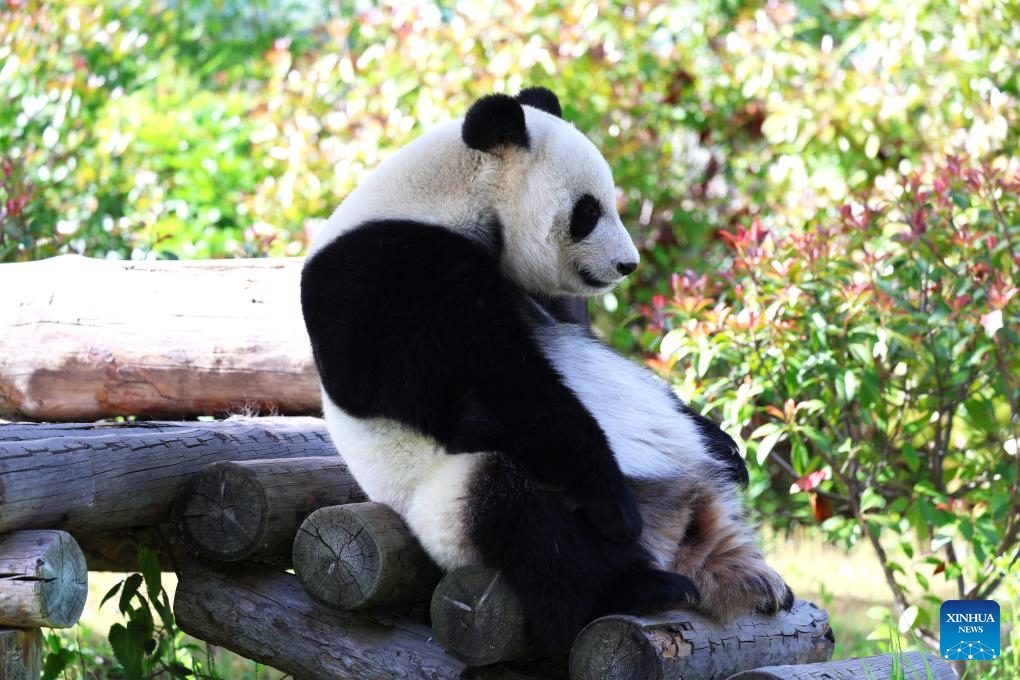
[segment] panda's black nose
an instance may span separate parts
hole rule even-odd
[[[630,274],[636,270],[637,266],[637,262],[619,262],[616,266],[617,271],[622,275],[626,276]]]

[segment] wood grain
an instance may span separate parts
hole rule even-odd
[[[187,261],[108,261],[69,255],[40,261],[0,265],[0,325],[4,330],[4,352],[0,353],[0,418],[36,420],[91,420],[120,415],[174,418],[235,413],[314,414],[321,412],[319,386],[299,305],[300,258]]]
[[[0,535],[0,627],[20,628],[41,627],[66,628],[74,625],[82,613],[86,599],[88,575],[84,555],[72,537],[64,531],[21,531]]]

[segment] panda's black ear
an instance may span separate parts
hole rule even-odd
[[[530,87],[521,91],[516,97],[517,101],[523,105],[527,105],[540,110],[544,111],[557,117],[562,118],[562,109],[557,96],[551,91],[543,87]]]
[[[483,97],[474,103],[466,114],[462,129],[462,138],[469,148],[481,151],[489,151],[498,146],[517,146],[525,149],[529,147],[529,141],[523,108],[517,100],[505,94],[492,94]]]

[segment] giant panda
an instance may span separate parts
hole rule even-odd
[[[500,570],[521,599],[533,636],[551,652],[563,652],[586,622],[606,612],[639,612],[688,604],[722,621],[752,610],[771,614],[791,607],[793,595],[780,576],[764,563],[745,517],[740,489],[748,477],[734,442],[713,423],[689,409],[662,380],[606,347],[585,329],[583,298],[608,291],[636,268],[639,256],[616,210],[615,187],[609,166],[590,140],[563,119],[558,97],[544,88],[528,88],[515,97],[496,93],[477,100],[463,118],[428,132],[387,158],[339,205],[310,249],[301,276],[301,303],[322,387],[324,415],[331,436],[364,492],[400,513],[431,557],[445,569],[480,561]]]

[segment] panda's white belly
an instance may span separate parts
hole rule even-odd
[[[601,343],[564,324],[537,327],[536,336],[546,355],[565,382],[602,427],[622,471],[626,477],[646,479],[674,477],[695,466],[706,454],[699,432],[691,419],[678,412],[667,385],[646,370],[632,363]]]
[[[384,418],[359,419],[349,415],[339,408],[323,393],[324,416],[331,438],[358,484],[372,500],[387,504],[403,517],[426,550],[441,567],[448,569],[476,562],[478,558],[464,533],[465,499],[472,474],[484,453],[450,455],[433,439],[415,432],[392,420]]]

